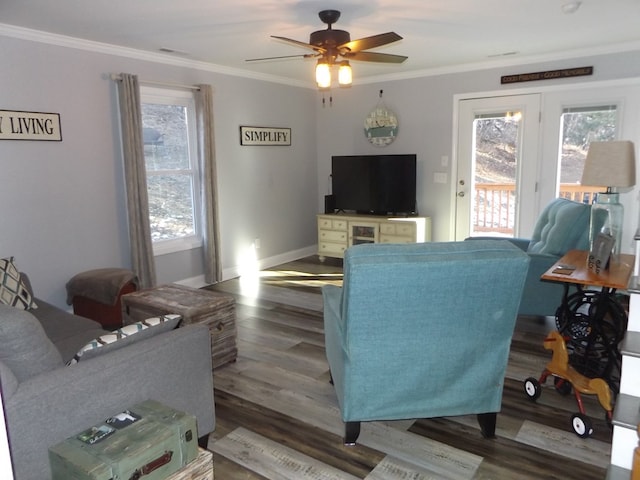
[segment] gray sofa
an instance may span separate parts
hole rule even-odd
[[[82,358],[75,365],[65,365],[87,342],[106,333],[97,322],[74,315],[36,298],[37,308],[26,310],[0,304],[0,377],[5,414],[13,465],[16,480],[43,480],[51,478],[47,448],[141,401],[155,399],[171,407],[195,415],[201,444],[214,429],[215,422],[209,329],[199,324],[148,335],[155,327],[150,328],[135,341],[123,342],[123,346],[110,346],[97,354]]]

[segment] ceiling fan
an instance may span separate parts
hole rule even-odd
[[[311,32],[309,43],[299,41],[279,36],[271,36],[285,42],[313,50],[315,53],[251,59],[245,61],[259,61],[294,57],[313,58],[319,58],[316,68],[316,81],[320,88],[329,88],[331,84],[331,66],[339,64],[339,86],[350,86],[352,78],[349,60],[389,63],[402,63],[409,57],[368,51],[366,50],[389,44],[402,39],[402,37],[394,32],[388,32],[351,41],[349,32],[342,30],[335,30],[331,27],[340,18],[340,12],[336,10],[323,10],[318,14],[321,21],[328,25],[327,29]]]

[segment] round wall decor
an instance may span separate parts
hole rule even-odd
[[[398,119],[394,112],[383,105],[379,105],[366,116],[364,127],[365,134],[370,143],[376,146],[383,147],[392,143],[396,139],[398,128]]]

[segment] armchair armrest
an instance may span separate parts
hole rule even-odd
[[[530,243],[530,239],[522,238],[508,238],[488,236],[476,236],[472,237],[469,237],[464,240],[506,240],[510,242],[522,250],[526,252]]]
[[[210,337],[207,327],[200,325],[189,325],[130,345],[100,356],[32,378],[20,384],[13,394],[5,400],[5,412],[13,459],[17,478],[49,478],[48,447],[57,443],[83,430],[136,403],[149,399],[155,399],[169,406],[196,415],[199,437],[213,431],[215,422],[214,411]]]

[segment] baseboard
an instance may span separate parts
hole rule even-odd
[[[265,269],[312,255],[317,254],[317,244],[300,249],[287,252],[266,258],[257,260],[259,270]],[[179,280],[173,283],[194,288],[201,288],[209,284],[204,280],[204,274]],[[241,274],[241,267],[237,265],[229,268],[223,269],[223,281],[239,277]]]
[[[257,266],[259,270],[265,269],[312,255],[317,254],[317,245],[313,245],[311,246],[296,250],[287,252],[266,258],[257,260]],[[241,267],[238,265],[223,270],[223,280],[227,280],[241,276]]]

